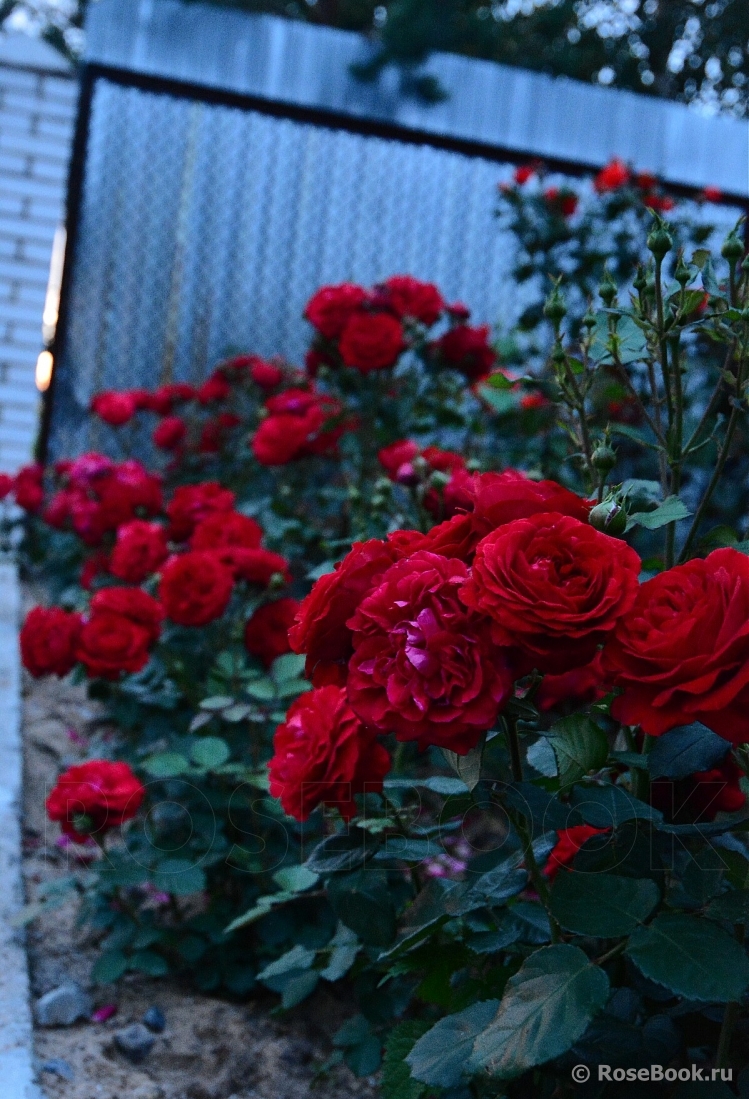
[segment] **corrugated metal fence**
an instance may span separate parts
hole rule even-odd
[[[57,342],[51,444],[57,454],[86,446],[85,411],[93,391],[112,385],[147,385],[170,379],[200,379],[219,357],[236,348],[300,359],[307,335],[301,313],[306,298],[322,283],[349,278],[367,283],[404,271],[439,282],[449,298],[466,300],[477,320],[510,323],[523,306],[507,276],[511,257],[494,218],[496,186],[511,159],[536,155],[573,170],[599,166],[615,153],[685,188],[713,183],[740,200],[749,197],[747,126],[733,121],[704,119],[681,106],[451,56],[436,57],[432,69],[451,93],[447,103],[429,108],[401,96],[386,80],[373,87],[355,82],[348,67],[368,49],[359,36],[267,17],[167,0],[101,0],[92,7],[70,210],[71,238],[63,295],[62,325]]]

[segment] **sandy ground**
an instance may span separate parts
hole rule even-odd
[[[378,1093],[374,1079],[358,1080],[342,1065],[322,1074],[320,1068],[331,1052],[330,1037],[352,1011],[326,988],[283,1018],[271,1014],[276,997],[236,1004],[197,994],[166,981],[129,976],[116,986],[90,988],[96,1005],[117,1003],[118,1014],[105,1023],[81,1022],[65,1028],[36,1028],[34,1050],[40,1066],[57,1057],[69,1063],[75,1075],[72,1081],[42,1071],[40,1082],[50,1099],[307,1099],[372,1099]],[[79,751],[67,732],[71,728],[83,733],[97,714],[82,690],[54,680],[34,681],[24,676],[25,795],[24,870],[28,899],[33,901],[41,884],[68,873],[66,854],[54,845],[58,830],[45,822],[44,800],[60,769],[79,758]],[[76,905],[71,902],[34,922],[27,931],[33,996],[37,997],[71,979],[90,987],[89,976],[96,952],[88,934],[76,922]],[[144,1063],[134,1067],[114,1048],[114,1032],[137,1020],[154,1004],[164,1012],[168,1025]]]

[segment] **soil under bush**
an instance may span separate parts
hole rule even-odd
[[[96,1006],[116,1002],[118,1013],[105,1023],[81,1022],[65,1028],[36,1028],[35,1053],[40,1066],[60,1058],[73,1069],[73,1081],[43,1070],[39,1079],[49,1099],[304,1099],[313,1092],[318,1099],[369,1099],[377,1093],[374,1079],[358,1080],[342,1065],[324,1073],[319,1070],[331,1053],[330,1038],[352,1010],[329,989],[323,989],[294,1011],[278,1018],[272,1014],[276,998],[264,995],[245,1004],[228,1003],[212,996],[200,995],[173,982],[129,975],[116,986],[91,988]],[[70,873],[70,856],[54,844],[59,831],[45,820],[44,801],[61,768],[79,759],[81,752],[69,735],[70,728],[83,735],[96,719],[95,706],[87,700],[84,689],[51,679],[36,681],[24,676],[24,741],[25,745],[24,870],[28,901],[37,899],[41,885]],[[92,937],[76,923],[77,905],[72,901],[36,920],[27,931],[32,990],[35,998],[71,979],[90,988],[90,972],[97,953]],[[144,1062],[134,1067],[114,1048],[114,1032],[141,1019],[145,1011],[155,1004],[164,1012],[168,1024]]]

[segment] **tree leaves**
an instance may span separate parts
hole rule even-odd
[[[640,928],[632,934],[626,952],[646,977],[689,999],[722,1002],[739,999],[749,986],[749,961],[745,951],[732,936],[711,921],[694,916],[677,913],[661,913],[649,926]]]
[[[481,768],[484,746],[484,739],[479,744],[464,755],[459,755],[446,749],[442,749],[443,756],[471,792],[480,781]]]
[[[564,1053],[582,1035],[591,1019],[606,1003],[609,992],[609,981],[605,971],[594,965],[577,946],[558,944],[540,949],[527,959],[517,974],[508,981],[504,995],[494,1018],[476,1038],[469,1064],[473,1070],[482,1070],[501,1079],[511,1079]]]
[[[657,885],[650,879],[626,878],[611,874],[584,874],[571,871],[564,871],[557,874],[551,894],[551,910],[558,923],[567,930],[581,934],[608,938],[627,935],[648,917],[658,903],[660,894]]]

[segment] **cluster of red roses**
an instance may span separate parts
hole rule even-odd
[[[641,559],[625,542],[597,531],[587,522],[591,504],[551,481],[532,482],[514,471],[473,476],[471,506],[425,533],[397,530],[386,539],[356,544],[334,572],[321,578],[303,603],[289,639],[294,650],[307,656],[306,671],[316,690],[298,700],[277,732],[270,787],[291,814],[304,819],[318,802],[334,801],[345,815],[353,812],[352,794],[378,788],[389,764],[374,740],[378,733],[466,754],[490,728],[521,680],[532,673],[544,676],[539,699],[585,701],[604,688],[619,691],[611,709],[615,718],[653,735],[698,720],[732,742],[749,741],[749,558],[729,548],[639,583]]]
[[[79,662],[90,676],[114,680],[124,673],[134,673],[145,667],[165,619],[184,627],[202,627],[224,615],[238,581],[266,590],[276,576],[283,583],[290,580],[286,558],[262,547],[263,530],[255,521],[234,510],[235,496],[215,481],[177,487],[158,522],[128,517],[117,529],[111,552],[100,550],[89,561],[84,580],[90,584],[95,572],[130,585],[151,582],[155,595],[136,586],[106,586],[93,595],[87,615],[39,606],[30,612],[21,631],[21,648],[24,665],[33,675],[65,675]],[[284,599],[264,604],[246,624],[246,648],[267,664],[289,648],[283,633],[296,611],[296,601]],[[87,454],[76,464],[111,471],[107,459]],[[57,494],[50,505],[62,513]]]
[[[643,205],[654,211],[662,213],[672,210],[675,204],[672,197],[662,192],[658,176],[646,171],[636,172],[619,158],[614,158],[595,175],[593,182],[594,189],[598,195],[611,194],[629,186],[639,192]],[[574,216],[579,204],[579,195],[568,186],[560,187],[553,186],[545,189],[543,194],[549,208],[565,218]],[[514,185],[522,187],[537,174],[543,172],[543,165],[539,162],[517,166],[513,176]],[[722,194],[717,187],[707,187],[698,195],[701,200],[709,202],[721,202]],[[510,189],[509,185],[503,184],[501,190],[506,191]]]
[[[449,327],[441,336],[425,345],[426,354],[438,364],[458,371],[472,381],[485,376],[496,362],[496,355],[489,343],[489,327],[469,325],[470,311],[461,303],[447,304],[436,286],[405,275],[394,276],[370,290],[352,283],[324,286],[308,302],[304,314],[316,331],[316,338],[306,357],[307,372],[314,378],[322,364],[347,367],[365,374],[393,367],[403,352],[411,346],[424,346],[424,332],[446,317]]]

